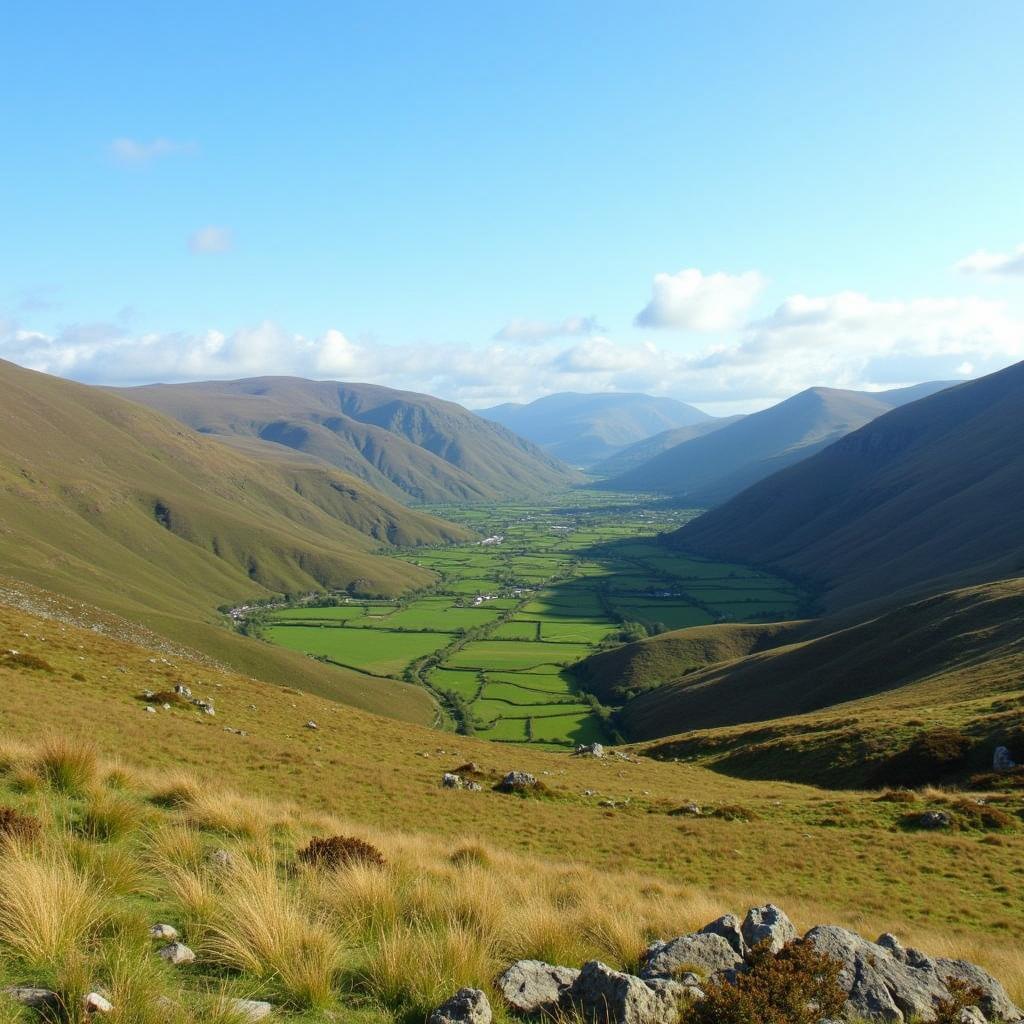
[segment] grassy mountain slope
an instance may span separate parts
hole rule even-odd
[[[637,394],[597,394],[559,393],[541,398],[527,404],[510,403],[479,411],[479,415],[498,423],[535,442],[557,457],[573,465],[590,466],[624,447],[668,429],[712,421],[711,417],[695,408],[673,399]]]
[[[1024,902],[1015,881],[1024,847],[1020,793],[1000,804],[1012,821],[994,833],[973,825],[939,835],[905,830],[900,823],[908,808],[859,793],[831,794],[805,785],[749,782],[692,764],[610,757],[594,760],[439,734],[273,686],[204,664],[0,605],[0,719],[4,724],[0,801],[66,831],[78,866],[129,897],[130,929],[169,919],[201,956],[194,968],[141,977],[189,1000],[209,977],[205,910],[225,911],[259,886],[227,887],[203,862],[208,850],[227,847],[237,858],[287,866],[310,835],[356,834],[380,847],[390,867],[328,874],[316,890],[304,869],[273,871],[282,896],[262,903],[259,923],[289,921],[277,941],[297,940],[263,976],[214,973],[213,982],[282,1001],[305,990],[288,981],[319,976],[299,969],[313,953],[299,955],[306,920],[343,932],[343,979],[365,979],[357,990],[327,984],[346,1020],[380,1023],[422,1018],[433,995],[419,985],[487,985],[502,966],[521,956],[577,965],[590,956],[629,966],[647,941],[690,929],[724,912],[771,900],[785,907],[801,929],[826,920],[872,933],[896,929],[905,941],[937,954],[957,952],[992,968],[1015,994],[1024,988],[1024,960],[1014,942],[992,942],[993,934],[1015,935],[1024,919]],[[111,768],[74,758],[73,784],[58,793],[48,779],[68,779],[51,766],[69,763],[64,746],[38,748],[39,733],[55,725],[66,735],[69,721],[117,763]],[[167,689],[178,681],[216,702],[215,718],[182,703],[147,714],[142,690]],[[493,792],[489,782],[511,768],[529,770],[546,784],[534,800]],[[440,773],[468,761],[476,762],[486,786],[477,793],[441,789]],[[47,976],[21,974],[4,947],[4,982],[46,982]],[[683,819],[671,812],[690,799],[701,805],[701,816]],[[946,806],[939,795],[922,795],[916,807]]]
[[[775,720],[823,709],[847,716],[849,703],[871,697],[894,712],[910,710],[931,721],[936,707],[1011,693],[1021,694],[1024,671],[1024,577],[941,594],[886,613],[865,622],[821,634],[829,626],[823,621],[813,627],[819,635],[783,644],[688,672],[682,661],[675,681],[649,689],[628,703],[620,714],[621,726],[630,737],[649,739],[690,730]],[[642,643],[618,653],[628,667],[630,653],[642,668],[649,658]],[[684,636],[668,642],[680,645]]]
[[[280,592],[336,587],[392,595],[433,581],[430,572],[375,554],[381,543],[434,543],[469,536],[463,529],[408,509],[344,474],[302,463],[255,461],[147,409],[102,391],[0,363],[0,525],[0,558],[8,575],[110,610],[258,675],[323,689],[351,679],[364,689],[369,681],[357,674],[333,676],[323,667],[239,637],[221,626],[217,607]],[[432,713],[426,695],[415,697],[416,717],[428,719]]]
[[[1020,574],[1024,563],[1024,362],[897,409],[847,436],[809,460],[762,481],[721,508],[703,515],[673,535],[673,542],[688,549],[776,567],[820,587],[823,606],[832,609],[905,593],[938,590]]]
[[[690,440],[707,435],[741,420],[741,415],[717,418],[686,426],[666,430],[637,442],[625,448],[589,467],[589,472],[595,475],[606,477],[617,476],[642,465],[664,452]]]
[[[785,467],[800,462],[903,402],[913,401],[925,394],[948,385],[935,383],[888,392],[868,393],[826,388],[811,388],[759,413],[752,414],[712,434],[692,439],[659,455],[640,466],[605,481],[597,486],[612,490],[657,491],[679,495],[698,507],[719,505],[746,488]]]
[[[577,481],[574,473],[530,443],[454,404],[428,396],[370,385],[280,377],[265,377],[233,381],[148,386],[117,390],[124,397],[162,411],[201,432],[229,438],[257,439],[316,457],[363,480],[390,496],[427,502],[484,501],[560,488]]]
[[[805,629],[808,623],[770,623],[766,624],[723,624],[674,630],[592,655],[574,667],[575,676],[581,687],[594,694],[604,704],[617,705],[638,694],[671,682],[688,673],[715,663],[730,661],[787,641]]]

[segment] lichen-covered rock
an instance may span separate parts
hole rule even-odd
[[[726,939],[738,956],[744,957],[749,949],[743,937],[741,920],[734,914],[726,914],[707,924],[700,930],[701,934],[709,934],[718,935]]]
[[[179,965],[188,964],[194,962],[196,958],[194,951],[186,945],[180,942],[173,942],[157,951],[158,954],[164,961],[173,965]]]
[[[674,1003],[637,977],[613,970],[599,961],[590,961],[584,965],[569,994],[572,1005],[584,1020],[590,1024],[673,1024],[678,1018],[678,1011]]]
[[[537,780],[535,776],[530,773],[516,770],[512,770],[506,774],[499,785],[499,789],[506,792],[524,791],[533,788],[537,786]]]
[[[939,810],[930,810],[923,813],[917,821],[921,828],[934,829],[948,828],[951,823],[951,817],[947,812]]]
[[[112,1013],[114,1009],[113,1004],[104,996],[100,993],[96,992],[90,992],[83,997],[82,1003],[83,1008],[87,1014],[105,1014]]]
[[[933,963],[938,976],[946,983],[953,979],[964,982],[971,988],[979,990],[982,994],[980,1009],[989,1020],[1015,1021],[1024,1018],[1024,1012],[1013,1003],[1000,982],[978,966],[965,961],[942,958],[934,958]]]
[[[432,1012],[428,1020],[428,1024],[492,1024],[492,1010],[484,992],[478,989],[462,988],[452,997]]]
[[[459,789],[463,787],[463,781],[460,776],[454,773],[445,772],[442,776],[441,784],[443,788],[454,789]]]
[[[61,1007],[61,999],[57,992],[47,989],[28,986],[9,986],[2,989],[3,994],[21,1005],[36,1009],[44,1009],[55,1010]]]
[[[273,1011],[273,1006],[270,1002],[246,999],[236,998],[230,1000],[229,1005],[230,1011],[236,1016],[248,1024],[255,1024],[269,1016]]]
[[[705,977],[739,966],[743,959],[722,935],[714,933],[696,933],[678,937],[669,941],[658,941],[650,945],[642,957],[641,978],[676,978],[689,971],[694,971]]]
[[[766,941],[772,952],[777,953],[784,945],[797,937],[796,929],[786,914],[774,904],[768,904],[762,907],[750,908],[741,926],[742,939],[750,950]]]
[[[497,989],[512,1009],[522,1015],[542,1014],[551,1016],[556,1013],[570,989],[579,976],[581,971],[561,966],[554,966],[538,960],[522,960],[512,964],[496,981]]]
[[[178,930],[171,925],[164,923],[157,923],[150,927],[149,935],[151,939],[158,940],[162,940],[166,942],[174,942],[178,937]]]
[[[835,926],[819,926],[808,932],[805,938],[819,952],[841,962],[843,966],[838,981],[847,993],[846,1011],[849,1016],[871,1021],[902,1022],[910,1018],[933,1020],[935,1001],[948,997],[948,991],[935,971],[933,963],[926,958],[916,966],[893,955],[889,948],[865,940],[853,932]]]

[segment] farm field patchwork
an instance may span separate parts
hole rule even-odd
[[[605,710],[577,690],[569,667],[595,651],[650,632],[712,623],[797,617],[805,598],[792,584],[752,568],[684,556],[657,543],[655,535],[678,527],[696,513],[649,502],[576,492],[548,506],[509,505],[484,508],[436,505],[428,511],[473,529],[492,542],[400,550],[395,556],[437,573],[439,580],[429,591],[395,602],[342,598],[332,607],[304,605],[266,609],[252,623],[265,640],[374,674],[416,680],[433,692],[451,722],[463,731],[496,741],[530,743],[554,749],[610,738]]]

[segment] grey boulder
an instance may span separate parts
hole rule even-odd
[[[523,791],[537,786],[537,778],[530,773],[521,771],[514,770],[507,773],[503,778],[499,788],[504,791],[508,792]]]
[[[584,965],[569,994],[572,1005],[587,1024],[674,1024],[678,1017],[678,1008],[673,998],[665,993],[657,991],[639,978],[613,970],[599,961],[589,961]]]
[[[513,964],[497,979],[496,986],[505,1000],[515,1012],[527,1016],[539,1014],[554,1015],[581,972],[577,970],[560,966],[555,966],[536,960],[522,960]]]
[[[188,964],[194,962],[196,958],[194,951],[186,945],[180,942],[173,942],[158,950],[158,955],[166,962],[173,965],[179,965]]]
[[[492,1010],[484,992],[478,989],[462,988],[443,1004],[432,1012],[428,1020],[428,1024],[492,1024]]]
[[[764,942],[768,942],[771,952],[778,953],[784,945],[797,937],[796,929],[786,914],[774,904],[768,904],[762,907],[750,908],[741,926],[742,939],[750,950]]]
[[[743,935],[740,919],[735,914],[725,914],[701,928],[701,934],[710,934],[723,936],[739,957],[744,957],[748,950]]]
[[[981,992],[980,1009],[989,1020],[1017,1021],[1024,1017],[1024,1012],[1012,1002],[1000,982],[978,966],[965,961],[942,958],[935,958],[933,962],[938,976],[946,983],[955,979],[963,982]]]
[[[274,1006],[269,1002],[247,999],[236,998],[229,1001],[230,1012],[248,1024],[260,1021],[271,1015]]]
[[[676,978],[690,970],[707,977],[742,965],[742,959],[726,938],[719,934],[705,932],[681,936],[666,942],[658,941],[650,945],[642,957],[641,977],[646,979],[653,978]]]

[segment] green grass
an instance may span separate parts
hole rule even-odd
[[[264,632],[268,641],[308,654],[325,656],[336,662],[377,675],[400,676],[412,661],[442,648],[451,641],[447,634],[386,632],[372,629],[290,627],[286,626],[268,626]]]
[[[470,667],[499,670],[504,669],[529,668],[541,665],[564,665],[577,661],[589,653],[589,648],[581,644],[530,643],[511,641],[480,641],[471,643],[451,656],[445,663],[454,667]]]

